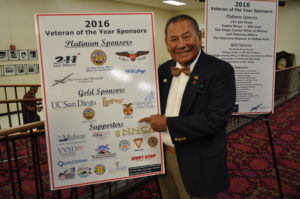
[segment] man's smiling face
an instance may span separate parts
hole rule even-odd
[[[198,54],[201,48],[201,33],[196,31],[193,26],[192,22],[186,19],[183,19],[170,24],[167,28],[165,41],[167,46],[168,51],[173,59],[177,61],[180,65],[185,66],[189,65],[194,61]]]

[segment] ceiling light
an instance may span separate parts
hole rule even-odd
[[[177,6],[185,5],[187,4],[182,2],[171,0],[166,0],[162,2],[168,4],[169,4]]]

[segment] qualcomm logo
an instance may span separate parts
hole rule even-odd
[[[60,167],[62,167],[67,165],[76,164],[85,163],[89,161],[86,159],[78,159],[80,160],[76,160],[64,161],[60,161],[56,164]]]

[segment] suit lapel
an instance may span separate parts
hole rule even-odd
[[[170,67],[175,66],[176,64],[175,60],[174,62],[173,60],[165,72],[162,77],[162,84],[161,88],[162,90],[160,92],[161,96],[161,100],[160,105],[161,103],[161,109],[163,115],[165,112],[166,105],[169,92],[173,76],[172,75],[170,71]]]
[[[189,111],[192,106],[197,93],[202,91],[204,87],[205,73],[205,69],[207,64],[205,52],[201,52],[200,56],[196,64],[195,65],[193,70],[187,83],[183,96],[181,104],[180,111],[179,115],[184,115]]]

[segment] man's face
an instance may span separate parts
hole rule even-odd
[[[177,61],[180,65],[185,66],[190,65],[194,60],[197,56],[201,48],[201,34],[200,32],[198,33],[194,30],[193,25],[189,20],[183,19],[169,25],[167,29],[167,33],[165,41],[167,46],[168,51],[173,59]]]

